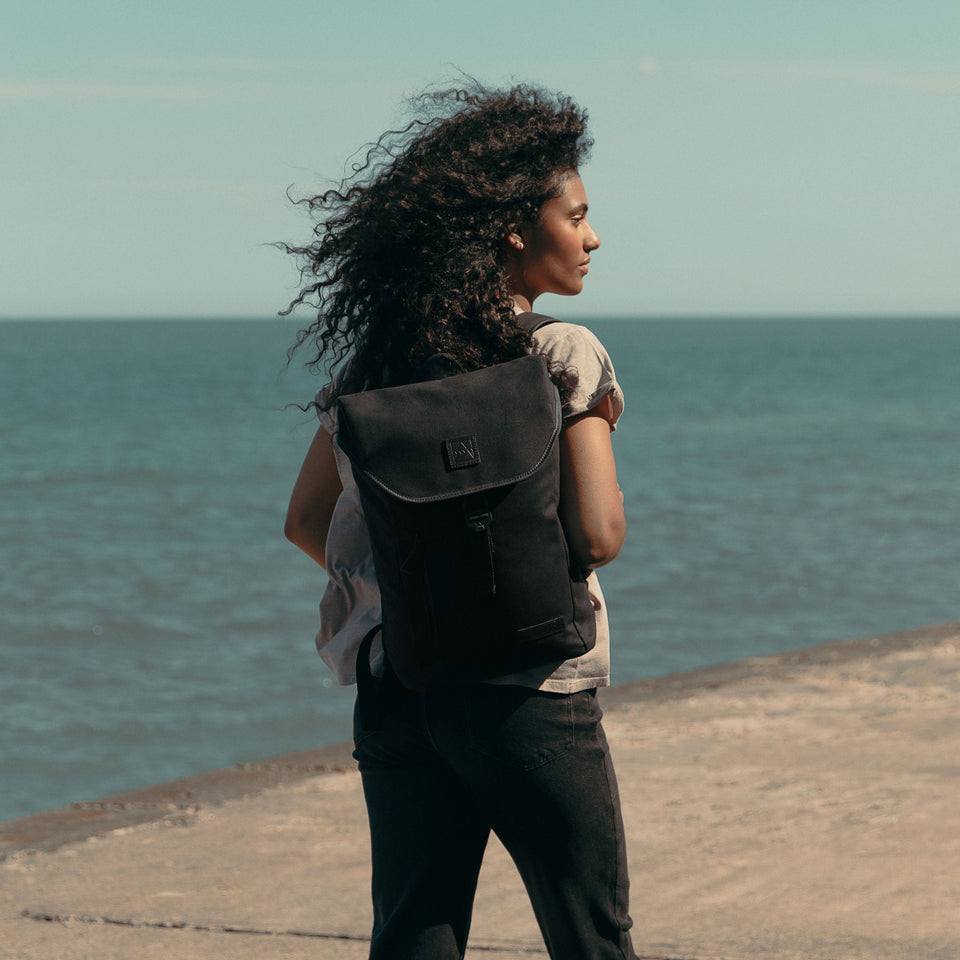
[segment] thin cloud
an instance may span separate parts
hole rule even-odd
[[[914,90],[939,94],[951,94],[960,91],[960,73],[947,71],[927,72],[900,70],[894,68],[851,65],[832,65],[798,64],[790,70],[794,75],[833,80],[868,86]]]
[[[0,81],[0,100],[197,100],[210,99],[219,95],[217,91],[207,88],[174,84],[153,84],[50,81]]]
[[[834,71],[837,78],[868,85],[890,87],[928,92],[939,94],[952,94],[960,92],[960,74],[947,72],[939,73],[909,73],[878,69],[853,69]]]
[[[756,61],[752,62],[718,61],[683,62],[675,61],[669,65],[675,68],[691,68],[695,71],[730,77],[748,77],[774,79],[822,80],[866,86],[911,90],[941,95],[951,95],[960,92],[960,73],[951,70],[933,71],[920,71],[890,67],[837,63]],[[667,62],[661,61],[660,66],[667,66]]]
[[[315,69],[329,59],[320,60],[304,58],[207,56],[177,57],[131,55],[115,55],[110,61],[122,67],[168,71],[207,71],[216,72],[241,70],[247,72],[271,72],[276,71],[286,73],[299,69]]]

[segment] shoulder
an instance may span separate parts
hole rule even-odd
[[[542,351],[549,354],[552,359],[560,360],[565,357],[590,356],[595,355],[600,356],[610,363],[609,355],[598,337],[586,326],[563,321],[554,321],[538,329],[533,335],[535,340]]]
[[[336,407],[331,398],[337,385],[331,380],[317,393],[314,399],[315,410],[319,422],[328,433],[335,435],[337,431]]]
[[[577,377],[577,388],[564,409],[564,418],[577,416],[591,410],[605,402],[605,414],[613,429],[623,410],[624,398],[609,354],[599,338],[586,326],[560,321],[556,321],[542,327],[533,334],[538,348],[554,362],[560,363]]]

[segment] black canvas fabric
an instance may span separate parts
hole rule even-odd
[[[381,594],[383,644],[389,664],[405,688],[423,691],[438,683],[481,679],[584,654],[595,645],[595,617],[585,582],[586,571],[573,569],[559,515],[559,435],[562,425],[560,401],[543,357],[532,355],[475,371],[424,382],[343,396],[337,401],[338,443],[351,461],[369,531]],[[522,318],[530,328],[550,319],[529,313]]]

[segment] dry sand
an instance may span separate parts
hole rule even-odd
[[[620,779],[631,866],[635,946],[639,956],[691,960],[888,960],[958,960],[960,953],[960,622],[806,650],[605,690],[606,725]],[[235,770],[222,771],[0,825],[0,958],[31,960],[349,958],[365,958],[369,928],[367,835],[359,777],[343,745]],[[484,864],[469,955],[507,960],[546,955],[521,884],[503,849],[493,843]]]

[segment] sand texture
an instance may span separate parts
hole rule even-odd
[[[678,960],[887,960],[958,960],[960,956],[960,622],[753,660],[605,691],[605,722],[620,780],[631,867],[634,942],[639,957]],[[351,958],[365,958],[370,923],[367,832],[359,779],[347,747],[339,746],[185,780],[4,824],[0,834],[0,958],[31,960]],[[483,871],[468,955],[515,960],[546,954],[517,873],[499,845],[492,842]]]

